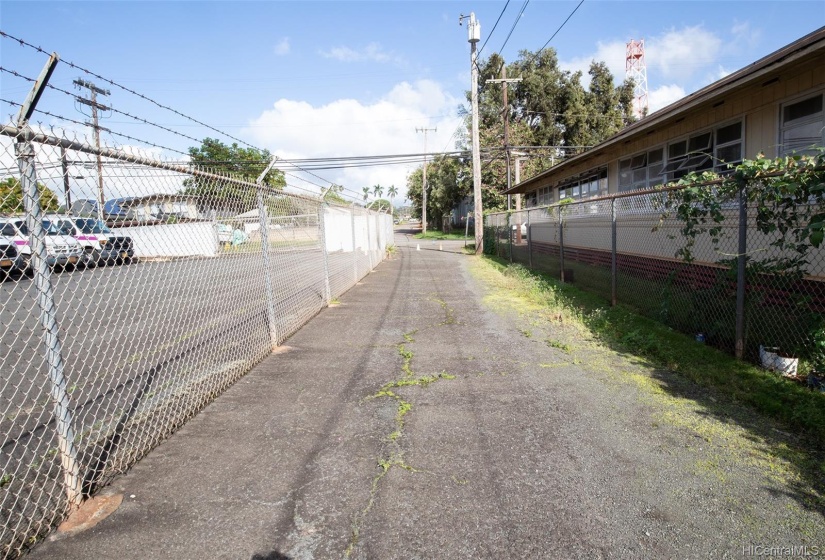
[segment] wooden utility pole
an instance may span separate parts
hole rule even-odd
[[[81,79],[77,79],[72,82],[79,88],[87,88],[90,92],[90,100],[79,96],[76,98],[79,103],[90,106],[92,112],[91,116],[92,122],[87,124],[92,126],[96,148],[100,150],[100,130],[98,114],[98,110],[105,111],[110,109],[107,106],[97,103],[97,94],[106,96],[110,95],[110,91],[99,88],[93,83]],[[103,208],[105,200],[103,181],[102,159],[99,152],[96,157],[97,163],[98,187],[98,219],[103,219]]]
[[[509,118],[508,89],[508,84],[522,81],[522,77],[508,79],[506,76],[506,66],[502,64],[500,79],[495,79],[487,80],[486,83],[502,83],[503,114],[504,124],[504,145],[506,164],[506,171],[507,191],[511,188],[512,184],[511,177],[511,166],[509,140]],[[511,197],[508,193],[507,200],[507,209],[511,210]]]
[[[424,132],[424,161],[422,175],[422,234],[427,234],[427,174],[426,176],[427,168],[427,132],[432,131],[437,131],[437,128],[420,128],[416,128],[416,132]]]

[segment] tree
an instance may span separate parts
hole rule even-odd
[[[0,213],[7,214],[15,214],[24,212],[24,204],[22,188],[19,180],[13,177],[9,177],[0,183]],[[40,194],[40,206],[43,211],[50,212],[57,211],[59,206],[56,194],[44,185],[37,183],[37,189]]]
[[[373,188],[373,195],[377,198],[381,198],[383,195],[383,188],[380,184],[376,184]]]
[[[437,224],[441,224],[444,216],[448,216],[456,204],[471,193],[472,174],[469,167],[469,162],[462,159],[443,156],[438,156],[428,163],[427,172],[428,193],[427,208],[427,217]],[[417,217],[421,217],[421,198],[423,175],[423,168],[418,168],[407,178],[408,197],[412,201],[412,214]]]
[[[480,63],[479,82],[479,124],[481,145],[483,152],[482,182],[485,188],[500,192],[506,185],[506,159],[503,154],[504,142],[502,110],[502,87],[508,87],[509,139],[509,146],[550,146],[554,147],[530,151],[530,157],[522,167],[522,178],[528,178],[548,168],[565,157],[579,152],[606,139],[634,120],[632,112],[633,86],[628,80],[616,87],[606,65],[601,62],[592,62],[588,74],[590,81],[588,89],[583,86],[581,73],[562,70],[559,66],[556,51],[546,48],[539,53],[521,51],[517,60],[507,66],[507,76],[521,76],[523,81],[507,86],[486,81],[500,77],[504,59],[496,53]],[[486,198],[498,208],[504,199],[492,192],[485,195],[485,209],[489,209]],[[470,128],[470,115],[465,112],[466,128]],[[468,133],[464,138],[464,149],[468,144]]]
[[[387,193],[388,195],[391,199],[397,196],[399,191],[398,190],[394,185],[391,185],[388,189]]]
[[[362,189],[364,202],[366,202],[370,194],[370,188],[366,186],[365,185]]]
[[[254,183],[272,159],[271,153],[267,150],[239,147],[237,143],[228,146],[216,139],[205,138],[200,147],[190,147],[189,152],[192,164],[213,173],[229,176],[248,183]],[[220,181],[193,176],[184,181],[183,194],[198,196],[204,206],[240,211],[253,208],[257,203],[257,190],[251,186],[235,185]],[[280,170],[270,170],[264,179],[263,184],[271,189],[281,190],[287,185],[283,174]]]

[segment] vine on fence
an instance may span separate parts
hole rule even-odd
[[[768,278],[787,286],[803,279],[808,268],[811,249],[820,247],[825,239],[825,149],[819,148],[814,155],[794,155],[772,159],[760,155],[754,160],[745,160],[723,176],[708,172],[690,174],[663,190],[663,196],[657,201],[660,206],[660,219],[652,231],[657,231],[666,220],[673,218],[681,222],[680,234],[683,242],[674,255],[688,263],[694,261],[694,249],[698,238],[706,234],[714,247],[726,236],[725,221],[738,206],[740,192],[744,194],[748,207],[755,210],[750,228],[768,237],[774,255],[746,253],[746,279],[755,284]],[[806,322],[807,338],[795,353],[807,359],[811,370],[825,373],[825,322],[820,313],[809,312]],[[721,259],[717,263],[735,269],[738,255],[733,258]],[[806,306],[807,301],[797,301],[797,305]]]

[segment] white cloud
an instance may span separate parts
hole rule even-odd
[[[353,99],[340,99],[321,106],[314,106],[304,101],[280,99],[250,123],[250,127],[242,132],[253,138],[253,143],[267,148],[273,153],[284,159],[377,155],[420,153],[424,151],[424,135],[416,132],[417,127],[438,128],[427,135],[427,152],[437,152],[454,149],[452,135],[462,122],[456,115],[456,108],[462,101],[450,95],[437,82],[422,80],[413,83],[401,82],[374,102],[366,103]],[[396,201],[400,203],[406,193],[406,175],[415,168],[415,164],[369,167],[316,171],[318,175],[359,193],[362,187],[380,184],[386,187],[394,184],[402,194]],[[288,177],[288,182],[316,192],[318,188]],[[316,178],[306,177],[315,182],[322,182]]]
[[[648,95],[649,115],[664,107],[681,99],[686,96],[685,90],[680,86],[673,84],[659,87],[649,92]]]
[[[762,35],[762,29],[752,29],[750,22],[735,22],[731,29],[731,33],[733,37],[732,45],[737,48],[744,49],[751,49],[756,47],[761,39]]]
[[[591,63],[595,60],[605,62],[613,75],[618,80],[623,81],[625,72],[626,43],[621,41],[614,41],[605,43],[598,42],[596,52],[591,55],[577,58],[567,61],[560,61],[559,65],[563,70],[567,70],[572,72],[581,71],[583,75],[582,82],[586,88],[589,83],[588,71]]]
[[[392,53],[385,52],[380,44],[374,42],[369,44],[361,49],[354,49],[346,46],[334,47],[326,51],[319,52],[323,57],[338,60],[344,62],[350,62],[369,61],[385,63],[395,61],[399,63],[400,59]]]
[[[721,51],[722,41],[718,36],[700,26],[690,26],[678,30],[672,29],[659,36],[654,36],[645,42],[645,55],[649,79],[652,72],[668,79],[683,82],[691,79],[704,68],[711,66],[718,60]]]
[[[274,49],[274,53],[279,56],[283,56],[289,53],[291,49],[289,39],[288,37],[284,37],[275,45]]]

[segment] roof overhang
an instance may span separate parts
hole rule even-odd
[[[567,159],[545,171],[506,190],[503,194],[517,194],[530,192],[541,186],[554,182],[554,177],[572,166],[585,161],[606,149],[682,117],[686,113],[690,112],[704,105],[716,102],[718,98],[757,82],[772,73],[793,62],[821,51],[825,51],[825,26],[749,65],[683,98],[628,126],[605,141],[582,153]]]

